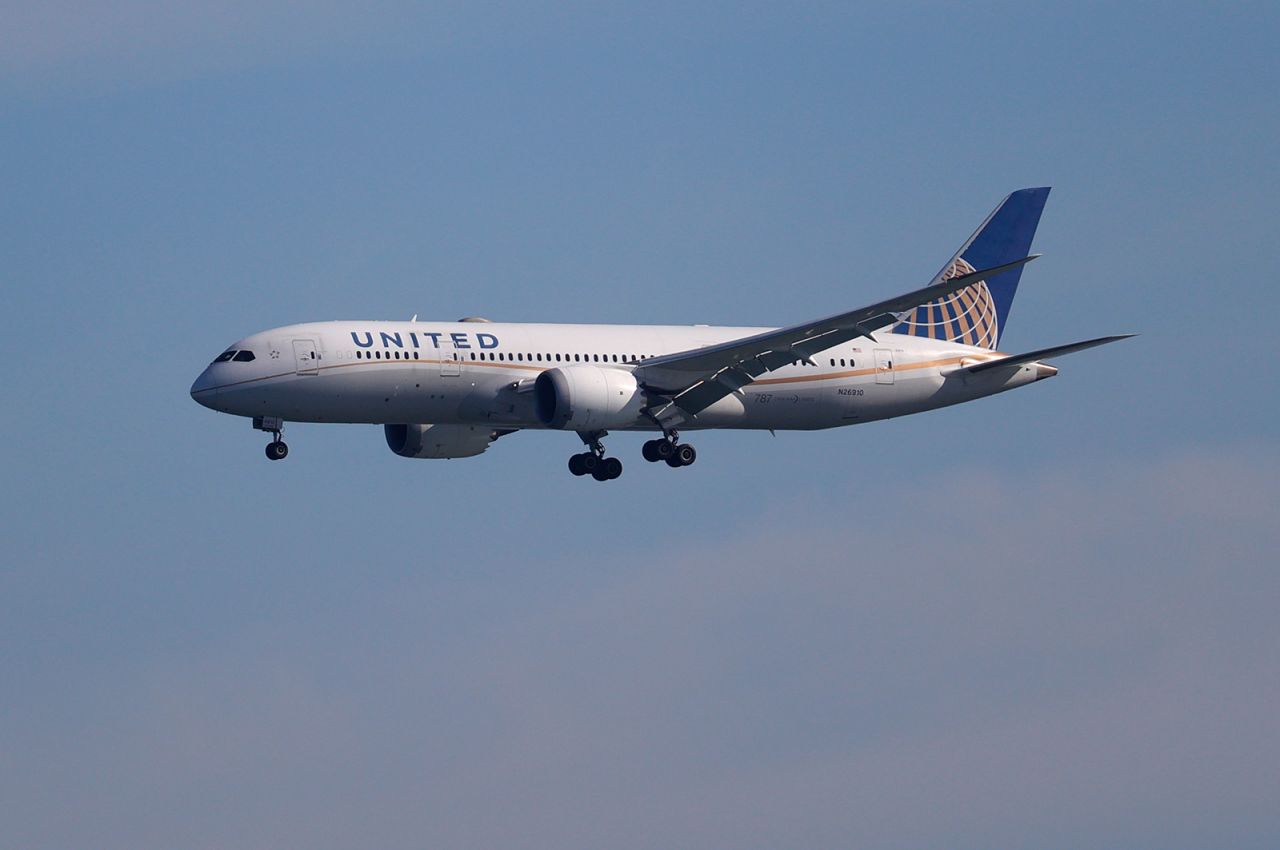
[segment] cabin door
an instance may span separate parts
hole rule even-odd
[[[461,367],[461,355],[451,342],[442,340],[439,348],[440,366],[440,377],[456,377],[460,375]]]
[[[888,349],[875,349],[874,352],[876,384],[891,385],[895,382],[893,361],[894,357],[893,351]]]
[[[320,355],[315,341],[311,339],[293,339],[293,345],[296,373],[300,375],[317,375],[318,373]]]

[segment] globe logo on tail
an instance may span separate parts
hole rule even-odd
[[[999,336],[997,314],[994,300],[985,281],[980,281],[949,295],[917,307],[907,313],[894,328],[894,332],[933,339],[946,340],[994,350]],[[943,281],[978,270],[961,258],[956,258],[938,279]]]

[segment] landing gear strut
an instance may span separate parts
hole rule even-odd
[[[620,477],[623,468],[620,460],[614,457],[606,457],[601,439],[608,432],[602,431],[579,432],[579,436],[588,447],[588,451],[571,456],[568,463],[570,472],[576,476],[591,475],[596,481],[607,481]]]
[[[678,432],[670,431],[662,438],[651,440],[644,443],[642,449],[642,453],[645,459],[650,462],[664,462],[673,469],[693,464],[696,459],[696,451],[692,445],[678,443]]]
[[[273,439],[265,448],[266,457],[270,460],[281,460],[287,457],[289,449],[287,445],[281,438],[284,422],[281,418],[261,416],[253,418],[253,427],[257,430],[266,431],[273,434]]]

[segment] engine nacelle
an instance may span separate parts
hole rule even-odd
[[[626,370],[584,365],[546,370],[537,377],[534,388],[536,415],[543,424],[552,428],[582,431],[624,427],[635,423],[647,401],[633,374]]]
[[[402,457],[444,459],[469,457],[482,454],[497,436],[491,428],[467,425],[447,424],[386,424],[384,430],[387,444],[394,453]]]

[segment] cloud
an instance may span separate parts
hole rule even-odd
[[[591,552],[562,570],[531,561],[520,568],[555,583],[539,592],[490,585],[462,590],[423,577],[382,598],[300,612],[206,647],[198,656],[67,684],[64,712],[17,711],[4,746],[6,824],[18,846],[473,847],[1082,846],[1271,846],[1280,828],[1271,793],[1280,779],[1279,636],[1274,616],[1280,452],[1261,446],[1009,476],[964,468],[765,504],[747,525],[726,528],[692,551]]]
[[[35,88],[58,82],[95,85],[129,82],[155,82],[259,66],[355,45],[378,32],[392,31],[411,5],[397,2],[376,2],[358,6],[334,2],[305,3],[294,0],[238,1],[203,4],[170,3],[159,0],[113,0],[103,3],[55,0],[45,3],[5,3],[0,39],[0,73],[15,89]]]

